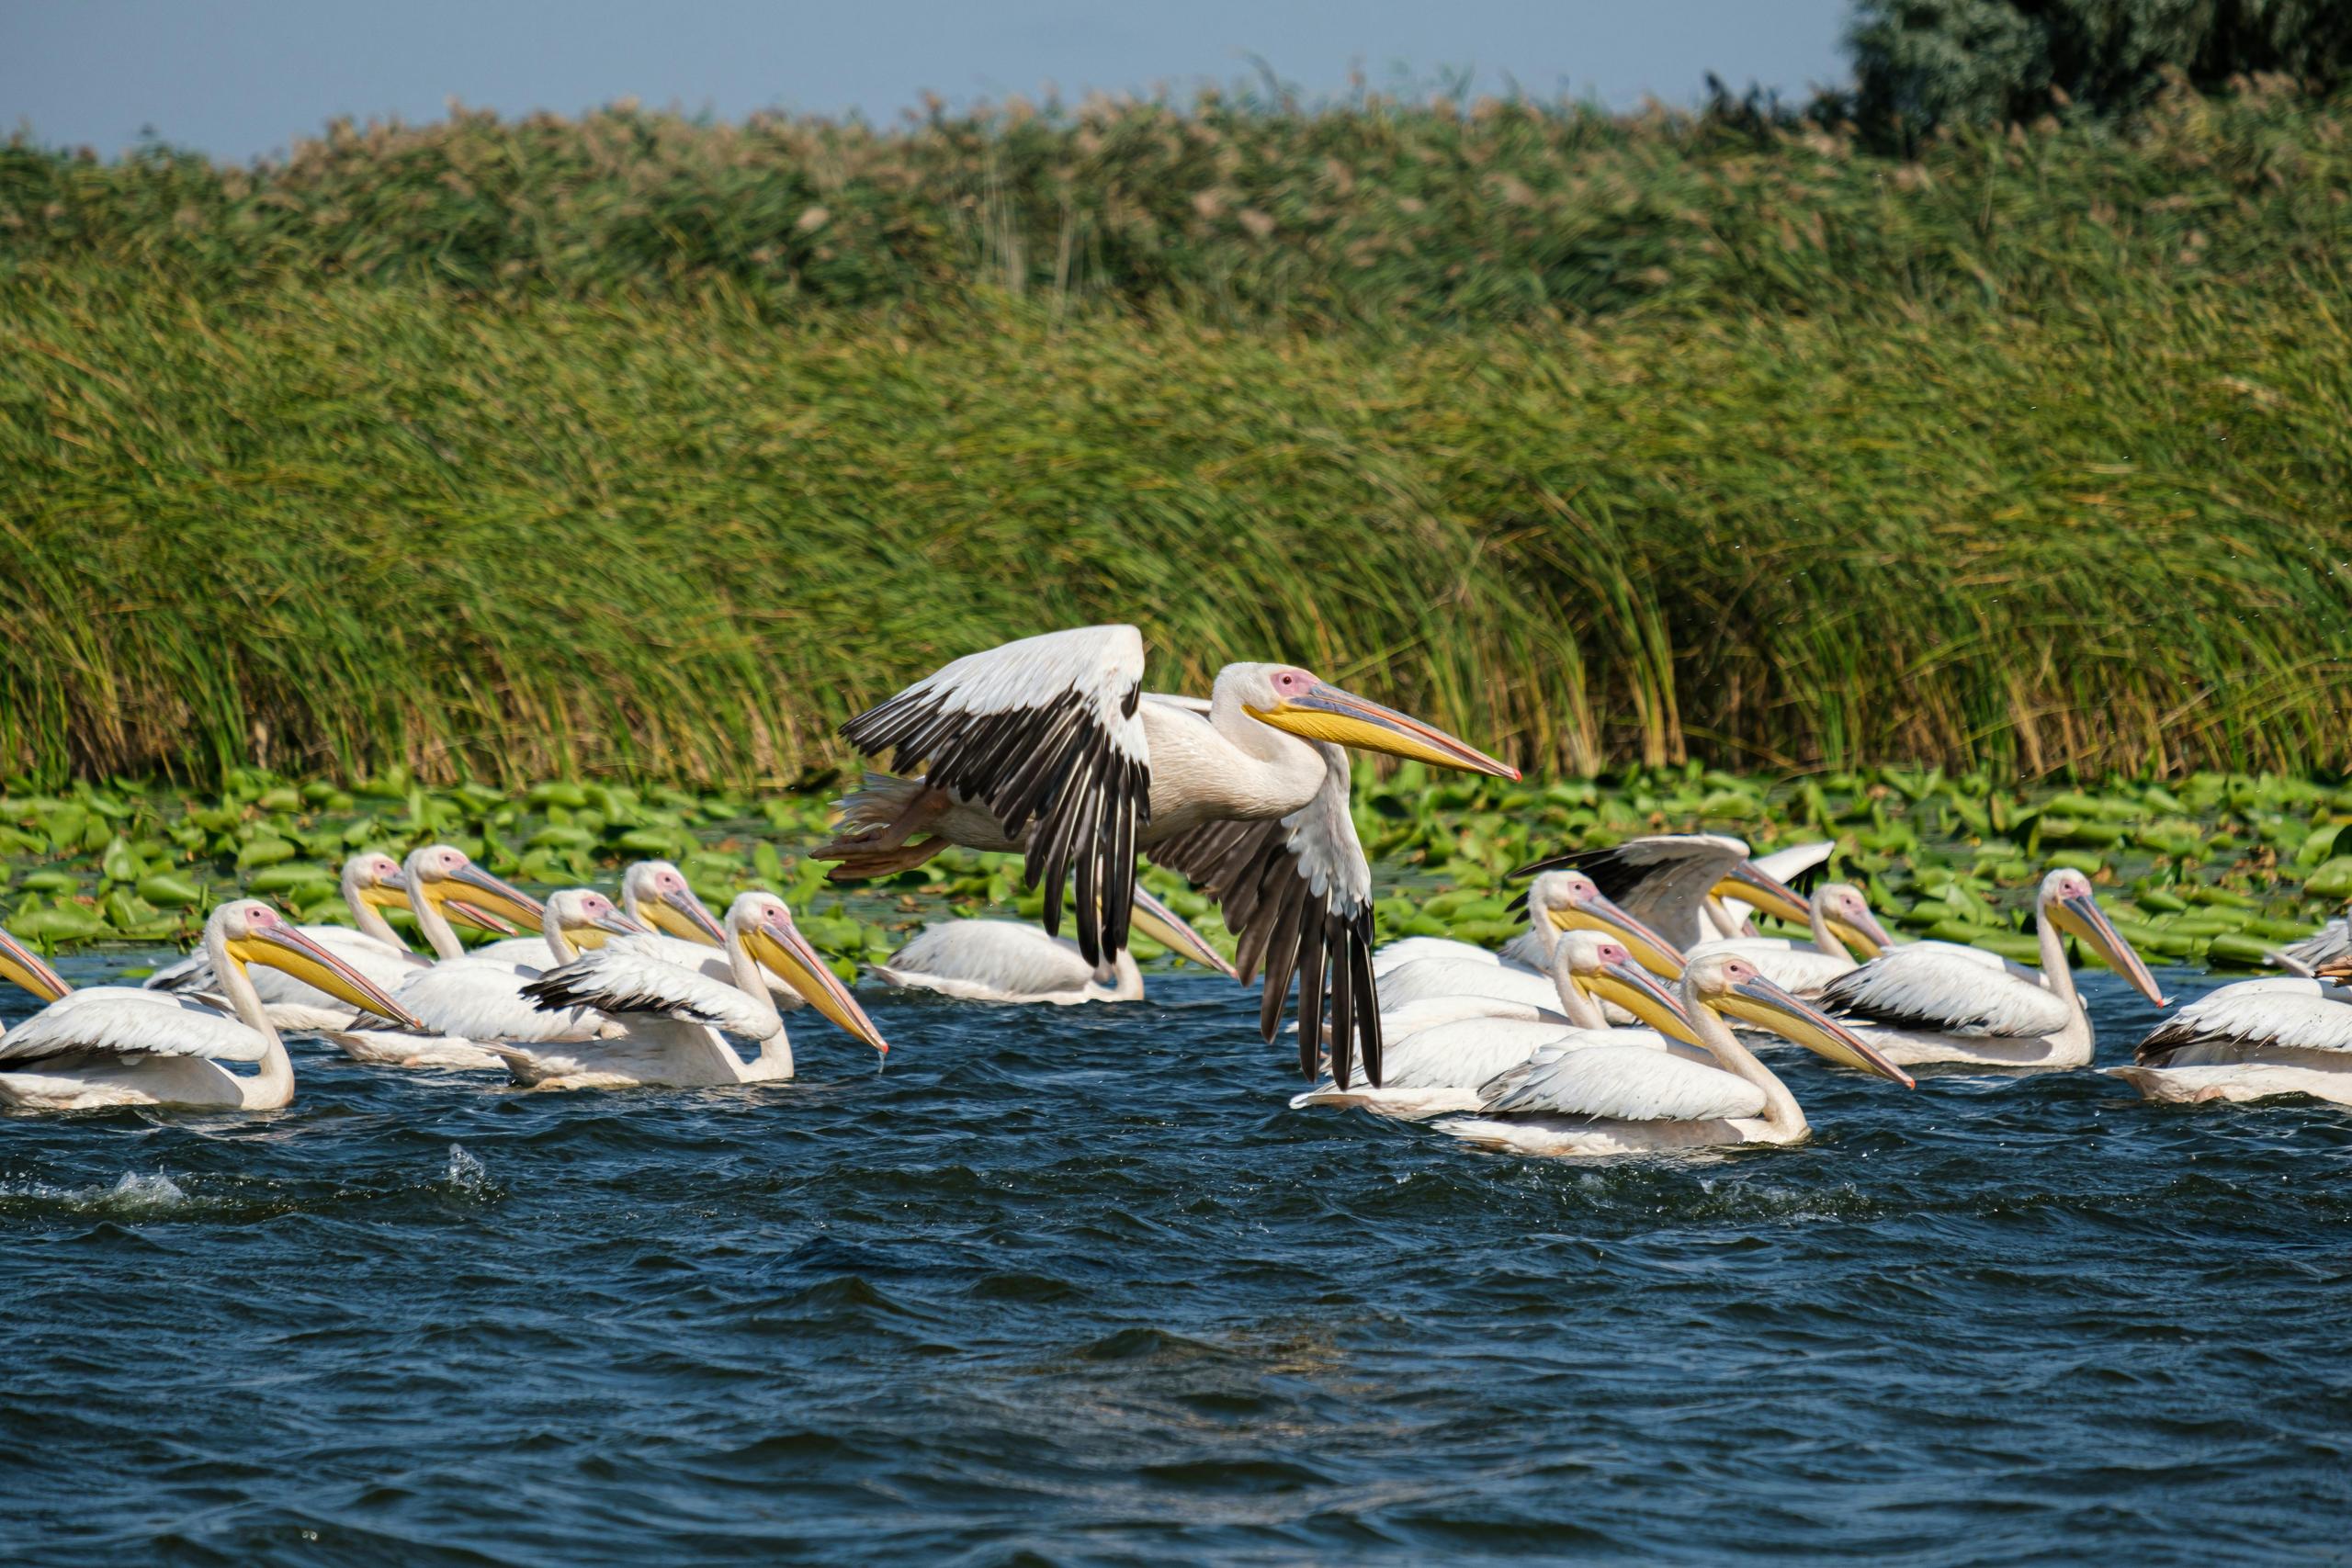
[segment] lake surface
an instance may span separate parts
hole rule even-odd
[[[353,1065],[297,1043],[298,1102],[263,1117],[0,1119],[2,1556],[47,1562],[594,1562],[633,1560],[1268,1562],[1534,1556],[1718,1562],[1732,1551],[1943,1564],[2055,1556],[2186,1562],[2344,1557],[2352,1543],[2352,1115],[2323,1107],[2154,1108],[2097,1075],[1925,1078],[1917,1092],[1778,1055],[1816,1127],[1806,1147],[1607,1166],[1528,1162],[1348,1112],[1291,1112],[1284,1054],[1257,1041],[1253,995],[1197,973],[1155,974],[1142,1006],[1005,1010],[867,993],[893,1049],[888,1066],[817,1020],[795,1025],[798,1083],[731,1092],[547,1095]],[[2151,1010],[2101,972],[2086,976],[2107,1061],[2123,1060]],[[62,966],[86,984],[131,962],[113,954]],[[2183,998],[2215,982],[2168,973]]]

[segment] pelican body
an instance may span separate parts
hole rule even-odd
[[[2140,1041],[2132,1065],[2107,1069],[2153,1100],[2178,1103],[2242,1102],[2293,1094],[2352,1105],[2352,993],[2323,977],[2261,979],[2225,986],[2184,1007]],[[2352,979],[2352,960],[2338,959],[2334,966]],[[2323,964],[2321,976],[2333,972]]]
[[[1900,1066],[1957,1064],[2012,1067],[2080,1067],[2093,1061],[2096,1039],[2065,953],[2064,936],[2073,934],[2096,951],[2149,1000],[2161,1008],[2168,1003],[2143,962],[2107,920],[2085,875],[2061,868],[2045,875],[2037,897],[2037,935],[2042,963],[2039,972],[1964,945],[1928,941],[1897,947],[1829,983],[1821,998],[1826,1010]]]
[[[1746,1144],[1795,1144],[1810,1136],[1809,1122],[1790,1089],[1732,1033],[1727,1016],[1784,1035],[1831,1060],[1913,1088],[1910,1077],[1865,1041],[1770,981],[1736,953],[1693,959],[1680,981],[1682,1007],[1713,1064],[1702,1064],[1670,1053],[1614,1044],[1566,1045],[1544,1049],[1485,1085],[1480,1114],[1439,1122],[1439,1129],[1488,1149],[1551,1156],[1589,1157],[1635,1155]]]
[[[625,914],[650,928],[650,935],[614,938],[623,944],[701,973],[722,984],[732,983],[724,928],[697,897],[678,866],[664,860],[635,862],[626,868],[622,878],[620,906]],[[780,1010],[791,1012],[806,1005],[803,998],[785,979],[763,968],[761,972]]]
[[[1679,1002],[1663,991],[1623,945],[1579,931],[1563,936],[1554,947],[1554,1001],[1558,1010],[1539,1017],[1461,1015],[1414,1027],[1453,998],[1417,1002],[1386,1015],[1387,1070],[1384,1084],[1343,1086],[1333,1078],[1291,1100],[1292,1109],[1337,1105],[1408,1120],[1480,1107],[1480,1086],[1544,1049],[1589,1044],[1620,1044],[1661,1051],[1697,1043]],[[1611,1029],[1601,1009],[1605,999],[1649,1024],[1650,1028]]]
[[[872,972],[893,988],[925,990],[962,999],[995,1003],[1041,1003],[1065,1005],[1096,1001],[1121,1002],[1143,999],[1144,985],[1140,970],[1129,951],[1119,949],[1107,966],[1088,966],[1076,943],[1023,923],[969,919],[930,925]],[[1172,910],[1138,886],[1134,893],[1133,927],[1186,959],[1236,979],[1238,971]]]
[[[295,1083],[291,1061],[246,968],[250,964],[279,968],[332,997],[412,1027],[416,1021],[356,969],[258,900],[222,904],[206,923],[203,946],[228,1015],[187,996],[128,987],[92,987],[54,996],[48,1006],[0,1040],[0,1103],[19,1111],[58,1111],[134,1105],[200,1109],[273,1110],[291,1102]],[[34,972],[36,994],[51,994],[54,976]],[[232,1073],[222,1062],[256,1063],[252,1075]],[[21,977],[23,954],[9,953],[11,976]]]
[[[842,726],[851,744],[920,777],[874,777],[844,804],[841,834],[822,851],[842,879],[888,874],[920,863],[944,843],[1023,854],[1025,886],[1045,887],[1045,931],[1058,935],[1066,881],[1076,880],[1075,921],[1080,956],[1092,968],[1125,946],[1139,850],[1218,899],[1239,942],[1238,970],[1245,980],[1264,972],[1261,1032],[1272,1042],[1294,976],[1300,983],[1302,1066],[1312,1077],[1326,1007],[1340,1033],[1354,1033],[1367,1076],[1380,1078],[1378,1003],[1371,969],[1371,875],[1348,812],[1348,746],[1516,780],[1518,771],[1425,724],[1344,691],[1295,666],[1264,663],[1226,665],[1206,701],[1144,694],[1142,636],[1132,625],[1057,631],[963,657]]]
[[[765,976],[772,969],[828,1020],[882,1054],[889,1047],[867,1015],[796,927],[785,903],[768,893],[746,892],[731,905],[724,927],[731,980],[719,983],[695,968],[671,964],[640,948],[611,942],[524,985],[525,996],[552,1018],[594,1017],[609,1026],[578,1041],[492,1044],[516,1083],[537,1089],[697,1088],[786,1080],[796,1072],[786,1025]],[[759,1051],[748,1063],[727,1040],[729,1034],[752,1041]]]

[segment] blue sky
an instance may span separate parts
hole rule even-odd
[[[167,141],[237,160],[277,151],[338,115],[434,119],[452,98],[507,112],[576,111],[623,97],[732,118],[769,106],[888,119],[930,90],[956,103],[1009,96],[1176,88],[1254,74],[1253,56],[1311,93],[1340,93],[1359,67],[1376,84],[1470,71],[1478,90],[1498,90],[1508,78],[1540,95],[1564,90],[1627,107],[1649,94],[1670,102],[1694,102],[1710,69],[1739,87],[1754,81],[1794,96],[1846,75],[1838,42],[1849,0],[1200,0],[1147,6],[1049,0],[677,0],[660,6],[620,0],[404,0],[368,6],[339,0],[0,0],[0,131],[28,125],[40,141],[121,152],[149,129]]]

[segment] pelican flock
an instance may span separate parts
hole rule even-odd
[[[1855,884],[1824,879],[1836,846],[1804,843],[1761,857],[1726,835],[1655,833],[1550,856],[1522,868],[1527,931],[1498,948],[1421,936],[1374,949],[1372,872],[1350,815],[1351,750],[1510,780],[1518,771],[1459,738],[1284,663],[1227,663],[1204,697],[1146,692],[1143,638],[1133,626],[1056,631],[957,658],[844,723],[842,736],[872,763],[818,854],[840,883],[891,877],[953,846],[1018,855],[1043,924],[967,918],[929,924],[868,973],[884,987],[990,1005],[1142,1001],[1146,988],[1129,942],[1139,931],[1183,960],[1259,989],[1259,1032],[1273,1042],[1294,993],[1302,1112],[1353,1111],[1429,1126],[1476,1147],[1540,1156],[1600,1157],[1807,1138],[1797,1094],[1739,1036],[1777,1035],[1839,1068],[1912,1087],[1906,1068],[2071,1069],[2093,1064],[2097,1043],[2067,947],[2079,942],[2159,1009],[2169,1001],[2078,870],[2050,871],[2034,898],[2038,967],[1946,942],[1896,942]],[[237,898],[213,910],[196,951],[136,987],[74,988],[30,947],[0,931],[0,980],[29,992],[41,1010],[0,1036],[0,1106],[28,1112],[135,1106],[259,1111],[287,1106],[296,1091],[286,1034],[311,1035],[368,1065],[488,1074],[525,1089],[709,1089],[786,1082],[797,1069],[786,1016],[805,1008],[881,1058],[890,1043],[775,894],[743,892],[717,918],[674,863],[649,859],[625,868],[616,896],[580,886],[533,897],[447,843],[350,856],[339,889],[352,923],[297,925],[262,901]],[[2335,927],[2277,957],[2293,975],[2223,987],[2164,1019],[2110,1074],[2151,1100],[2192,1103],[2298,1094],[2352,1104],[2352,958]],[[1138,882],[1142,856],[1216,903],[1237,944],[1233,960]],[[402,910],[424,945],[414,951],[386,917]],[[1765,934],[1758,919],[1803,929],[1804,938]],[[497,939],[469,950],[460,925]]]

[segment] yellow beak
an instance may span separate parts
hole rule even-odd
[[[1743,863],[1718,881],[1710,896],[1747,904],[1760,912],[1801,926],[1809,922],[1811,911],[1806,900],[1784,884],[1748,863]]]
[[[1619,1006],[1664,1036],[1690,1045],[1704,1048],[1679,1002],[1662,988],[1650,972],[1637,964],[1610,964],[1578,979],[1598,998]]]
[[[291,926],[277,923],[227,943],[230,956],[241,964],[260,964],[286,973],[362,1010],[368,1011],[410,1030],[423,1031],[425,1026],[373,983],[336,955]]]
[[[823,1016],[848,1033],[885,1054],[890,1048],[855,998],[795,928],[769,919],[748,932],[745,941],[753,956],[787,982]]]
[[[1231,978],[1238,979],[1237,969],[1180,917],[1139,886],[1135,888],[1131,918],[1132,927],[1182,957]]]
[[[1552,921],[1559,930],[1587,930],[1619,940],[1645,969],[1670,979],[1679,979],[1685,965],[1679,949],[1605,897],[1597,896],[1578,901],[1553,907],[1549,911]]]
[[[1832,1061],[1914,1088],[1914,1079],[1858,1035],[1759,975],[1707,1003],[1717,1011],[1773,1032]]]
[[[2093,897],[2062,899],[2050,908],[2050,915],[2062,931],[2077,937],[2101,955],[2102,959],[2154,1004],[2160,1007],[2170,1005],[2141,957],[2115,930]]]
[[[645,919],[656,929],[683,940],[705,945],[724,947],[726,939],[725,931],[691,890],[663,894],[658,901],[642,906]]]
[[[45,1003],[56,1001],[70,993],[73,987],[36,953],[5,931],[0,931],[0,977],[25,989]]]
[[[1520,771],[1427,724],[1327,683],[1319,683],[1299,697],[1281,701],[1270,711],[1250,706],[1244,711],[1269,726],[1303,738],[1419,761],[1436,766],[1518,780]]]

